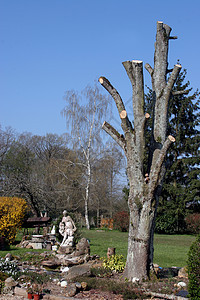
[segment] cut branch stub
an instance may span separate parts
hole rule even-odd
[[[120,118],[123,119],[125,119],[127,117],[127,113],[126,110],[122,110],[120,114]]]
[[[169,135],[168,138],[171,142],[175,142],[177,140],[171,135]]]
[[[171,36],[168,38],[174,40],[177,39],[179,38],[176,36]]]

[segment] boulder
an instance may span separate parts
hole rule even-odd
[[[18,284],[17,283],[12,277],[8,277],[5,281],[5,287],[14,287]]]
[[[67,281],[63,280],[62,282],[61,280],[60,286],[63,287],[67,287],[68,284]]]
[[[27,290],[23,288],[17,287],[17,285],[14,289],[14,294],[17,296],[23,296],[25,299],[27,296]]]
[[[74,251],[74,247],[70,246],[60,246],[57,252],[60,254],[70,254]]]
[[[61,264],[62,263],[58,260],[53,259],[51,260],[46,260],[41,262],[41,263],[43,266],[44,267],[52,269],[54,269],[58,268]]]
[[[72,297],[76,295],[77,289],[75,284],[73,283],[69,285],[68,285],[66,289],[66,296],[68,297]]]
[[[177,286],[182,288],[187,286],[188,285],[184,282],[178,282]]]
[[[89,275],[91,275],[91,270],[90,272],[91,266],[87,264],[81,264],[83,265],[78,266],[80,265],[70,267],[68,272],[65,277],[68,280],[70,280],[78,276]]]
[[[13,259],[13,257],[11,253],[7,253],[5,256],[5,259],[8,261],[12,261]]]
[[[185,267],[181,268],[178,272],[178,277],[187,278],[188,278],[188,274],[186,268],[187,267]]]
[[[72,254],[75,256],[79,256],[83,255],[90,254],[90,246],[88,240],[85,238],[83,238],[77,243],[75,252]]]

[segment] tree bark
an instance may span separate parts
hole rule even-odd
[[[170,37],[171,28],[167,25],[157,21],[157,29],[154,59],[154,69],[148,64],[144,65],[151,76],[154,98],[154,107],[151,146],[149,161],[148,174],[143,170],[144,164],[144,154],[145,142],[144,135],[145,123],[149,116],[148,112],[144,113],[144,94],[143,71],[143,62],[137,60],[122,62],[132,85],[132,90],[134,121],[134,127],[129,119],[123,102],[118,92],[105,77],[100,77],[99,81],[104,88],[111,94],[116,104],[121,120],[121,124],[124,134],[120,134],[108,123],[104,121],[103,129],[121,146],[125,153],[127,160],[127,173],[129,180],[130,188],[128,202],[130,214],[130,218],[128,244],[128,250],[126,266],[124,274],[129,280],[146,278],[149,274],[150,266],[153,260],[153,238],[157,205],[164,175],[164,162],[168,148],[172,142],[175,142],[175,138],[171,136],[166,137],[167,125],[167,116],[168,104],[172,89],[181,67],[180,65],[175,65],[167,81],[168,51],[168,44]]]

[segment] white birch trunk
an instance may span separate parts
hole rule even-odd
[[[90,228],[89,217],[88,211],[89,195],[90,186],[91,178],[91,168],[90,163],[88,158],[87,165],[87,182],[86,186],[85,199],[85,217],[86,227],[89,231]]]

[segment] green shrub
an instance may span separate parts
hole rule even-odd
[[[177,215],[173,213],[170,211],[171,212],[166,212],[163,214],[158,214],[156,220],[156,226],[155,231],[156,233],[167,234],[182,233],[185,231],[186,227],[185,221],[183,216],[179,216],[179,218],[177,218]]]
[[[188,258],[187,265],[188,263],[188,268],[189,290],[189,295],[192,300],[196,300],[200,299],[200,235],[199,235],[196,240],[191,246],[188,254]]]
[[[117,255],[113,255],[109,258],[105,258],[101,259],[103,260],[103,267],[112,271],[119,272],[123,272],[123,271],[125,267],[125,260],[123,255],[119,255],[115,254]]]
[[[115,214],[113,220],[114,218],[114,228],[122,232],[127,232],[129,228],[129,216],[128,212],[125,211],[121,211]]]
[[[195,234],[199,234],[200,232],[200,214],[198,213],[193,213],[195,214],[190,214],[186,217],[185,221],[186,221],[188,231]]]

